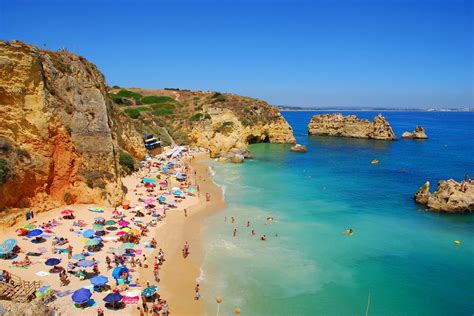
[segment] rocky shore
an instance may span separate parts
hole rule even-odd
[[[372,122],[368,120],[358,118],[357,116],[353,115],[344,116],[338,112],[334,114],[321,114],[313,116],[308,126],[308,135],[321,135],[345,137],[374,139],[383,140],[396,140],[397,138],[390,125],[384,117],[380,114],[377,115]]]
[[[428,181],[422,186],[418,190],[415,195],[415,201],[420,204],[424,205],[431,211],[453,213],[463,213],[474,212],[474,185],[473,181],[468,181],[458,182],[452,179],[444,180],[439,181],[437,189],[432,194],[430,191],[430,184]]]

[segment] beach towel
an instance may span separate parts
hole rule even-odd
[[[28,252],[27,255],[30,256],[40,256],[43,254],[39,252]]]
[[[132,304],[137,304],[139,300],[139,299],[138,295],[137,297],[123,297],[122,302],[127,305]]]
[[[44,277],[50,275],[50,273],[45,271],[40,271],[34,274],[38,275],[36,276]]]

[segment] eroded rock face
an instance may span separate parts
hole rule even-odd
[[[230,152],[237,151],[247,152],[247,145],[250,143],[259,143],[263,142],[274,143],[296,143],[291,127],[276,109],[266,109],[270,111],[275,111],[273,120],[254,122],[251,125],[244,126],[237,115],[229,109],[215,108],[210,107],[205,109],[210,115],[210,119],[204,121],[194,125],[188,136],[193,144],[200,147],[208,148],[213,158],[221,157]]]
[[[427,139],[428,137],[425,132],[424,128],[420,126],[416,126],[413,132],[410,132],[406,131],[402,134],[402,138],[409,139]]]
[[[322,114],[313,116],[308,126],[308,135],[321,135],[347,137],[376,139],[383,140],[396,140],[397,138],[390,125],[382,115],[378,114],[373,121],[359,119],[357,116],[353,115],[344,116],[338,112],[334,114]]]
[[[296,152],[304,153],[307,152],[307,147],[303,145],[299,144],[294,144],[296,145],[292,146],[290,150]]]
[[[117,128],[110,117],[111,105],[107,96],[104,78],[94,65],[83,58],[65,51],[55,52],[41,50],[33,46],[18,42],[0,42],[0,139],[8,145],[8,150],[0,152],[0,158],[7,162],[12,172],[11,177],[0,188],[0,208],[9,207],[34,207],[38,210],[44,210],[70,203],[97,203],[115,206],[122,198],[121,184],[117,162],[119,146],[115,132]],[[133,143],[132,139],[140,137],[138,133],[127,131],[121,136],[124,142]],[[134,152],[137,157],[144,152]]]
[[[470,182],[458,182],[452,179],[439,181],[437,189],[432,193],[430,193],[430,183],[426,182],[415,194],[415,201],[420,204],[425,205],[429,210],[437,212],[459,213],[474,212],[474,184]]]

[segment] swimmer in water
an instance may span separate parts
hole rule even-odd
[[[233,233],[233,237],[236,237],[237,231],[236,227],[235,229],[234,227]]]
[[[342,234],[351,235],[353,234],[353,230],[352,229],[348,229],[342,232],[344,233]]]
[[[255,234],[255,230],[252,230],[252,236],[255,236],[256,232]]]
[[[266,241],[267,239],[266,235],[264,235],[260,238],[262,241]]]

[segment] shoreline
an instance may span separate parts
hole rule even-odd
[[[201,231],[201,225],[203,220],[223,209],[225,203],[221,188],[215,184],[205,161],[211,158],[207,154],[197,154],[194,159],[187,160],[191,169],[193,184],[199,185],[201,193],[197,202],[187,208],[188,217],[185,217],[182,206],[178,210],[168,211],[163,225],[155,231],[154,236],[158,242],[158,251],[161,247],[165,253],[165,262],[160,270],[159,292],[167,300],[170,307],[170,312],[174,315],[205,315],[202,300],[194,301],[194,288],[197,280],[201,275],[201,267],[204,257],[204,246]],[[153,280],[152,269],[140,269],[139,273],[141,281]],[[182,256],[181,249],[186,240],[190,245],[190,254],[185,260]],[[148,259],[148,265],[153,266],[153,259],[157,252],[156,250]],[[211,200],[207,202],[205,196],[206,192],[211,195]]]

